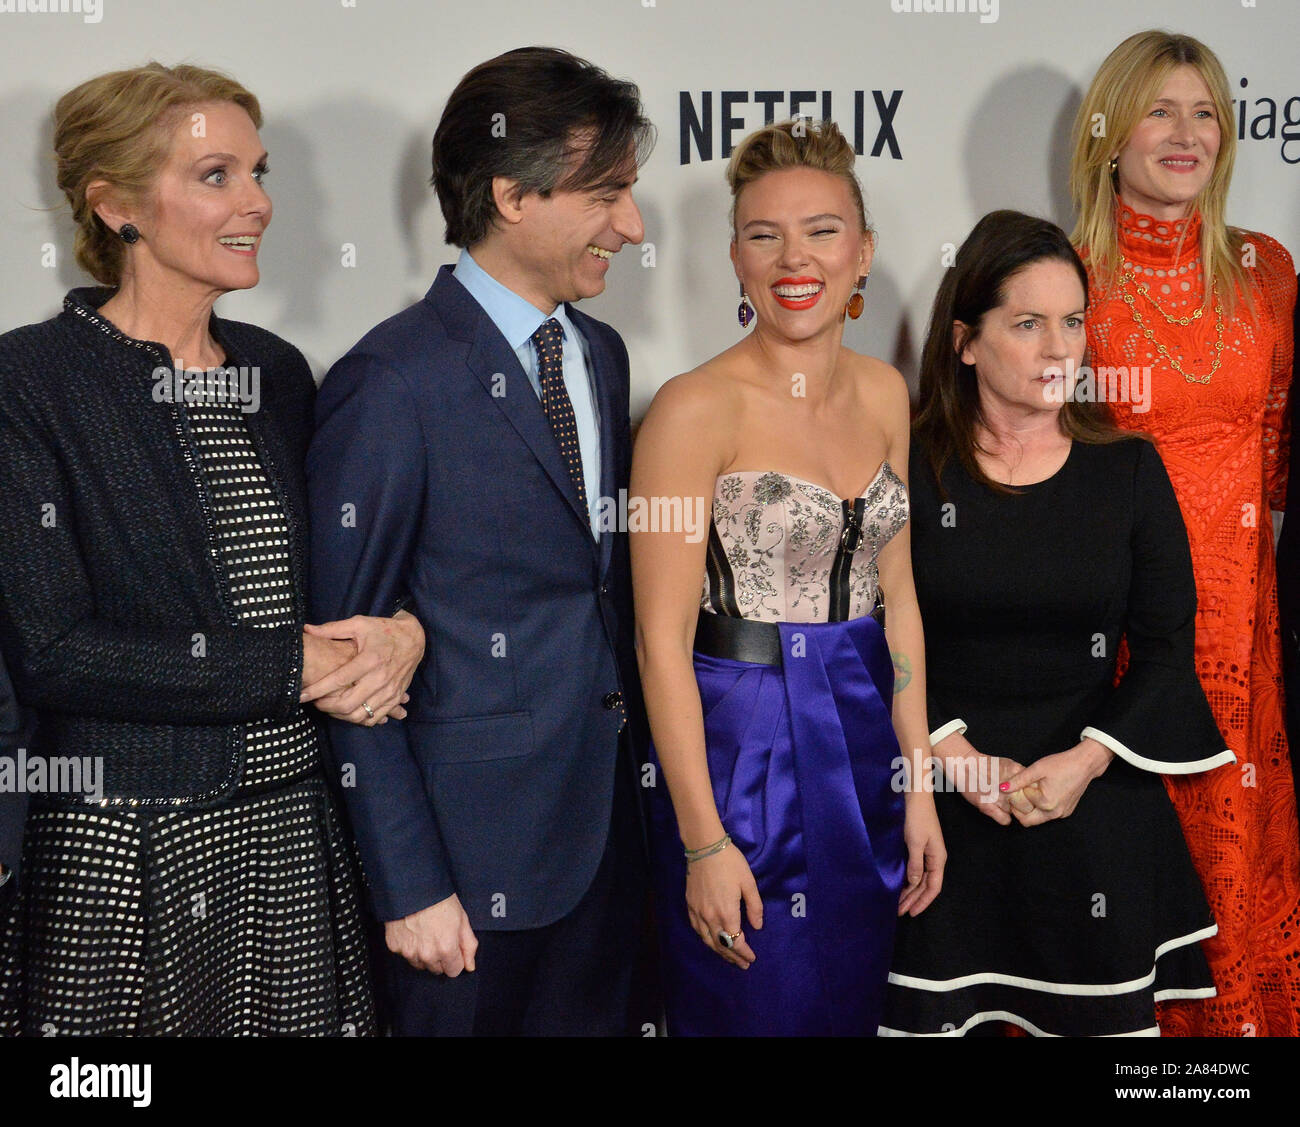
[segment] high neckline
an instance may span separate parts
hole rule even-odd
[[[112,287],[78,287],[69,291],[64,300],[64,310],[76,316],[86,323],[119,343],[138,349],[168,354],[168,350],[159,342],[134,338],[125,334],[113,323],[100,315],[99,310],[117,291]]]
[[[92,286],[72,288],[64,297],[63,309],[120,344],[165,358],[166,366],[174,366],[174,361],[168,347],[161,342],[132,337],[124,333],[112,322],[101,315],[100,309],[117,291],[115,287]],[[225,340],[220,318],[212,311],[209,322],[209,330],[226,356],[219,366],[228,366],[236,363],[233,352]]]
[[[1121,202],[1118,206],[1117,225],[1119,247],[1124,257],[1145,266],[1168,268],[1188,265],[1200,256],[1201,217],[1198,210],[1182,220],[1162,220],[1140,212]]]

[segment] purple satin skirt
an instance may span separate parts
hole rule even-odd
[[[893,667],[883,631],[874,618],[831,623],[780,623],[784,668],[695,655],[713,793],[723,824],[751,867],[764,904],[764,927],[756,931],[742,914],[741,928],[757,959],[747,971],[730,965],[709,949],[690,927],[684,897],[686,865],[668,790],[658,771],[651,799],[651,834],[669,1035],[875,1035],[883,1002],[905,869],[903,793],[894,787],[900,752],[891,721]]]

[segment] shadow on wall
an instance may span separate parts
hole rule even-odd
[[[75,228],[71,210],[57,185],[55,160],[53,150],[53,107],[64,91],[27,88],[6,99],[6,117],[12,128],[25,128],[28,122],[40,122],[31,166],[36,170],[37,199],[19,201],[20,205],[30,208],[40,241],[30,251],[39,255],[41,244],[50,243],[55,247],[55,267],[60,299],[71,288],[98,284],[77,265],[74,252]],[[48,315],[58,313],[58,306],[50,309]]]
[[[919,357],[910,328],[910,319],[905,315],[902,294],[888,268],[877,258],[872,265],[871,273],[863,290],[865,305],[859,320],[846,319],[842,344],[854,351],[875,357],[893,365],[904,375],[914,399],[916,394]]]
[[[596,298],[582,303],[580,309],[612,325],[630,346],[653,342],[680,328],[665,324],[660,314],[664,303],[655,297],[657,273],[679,252],[681,241],[678,235],[667,226],[661,209],[643,197],[637,199],[645,231],[643,244],[626,244],[612,261],[607,273],[605,290]],[[660,376],[661,382],[674,373]]]
[[[1068,232],[1073,224],[1068,189],[1071,127],[1083,94],[1066,74],[1038,65],[1009,75],[993,85],[973,108],[963,148],[963,164],[975,221],[990,211],[1009,208],[1052,219]],[[888,247],[879,253],[864,292],[866,306],[861,320],[846,323],[844,342],[849,348],[889,361],[904,375],[915,403],[918,390],[920,353],[933,302],[945,268],[939,264],[927,269],[909,307],[887,267]],[[944,232],[944,241],[960,247],[969,230]]]
[[[330,100],[288,117],[269,120],[262,132],[271,156],[270,189],[276,208],[260,289],[275,302],[280,330],[307,353],[318,373],[325,370],[364,333],[423,294],[428,282],[409,296],[397,271],[422,252],[417,240],[410,236],[413,206],[426,189],[427,169],[422,178],[409,167],[407,155],[413,145],[411,125],[400,106],[367,100]]]
[[[322,131],[318,116],[334,112],[325,108],[296,118],[270,118],[260,132],[269,154],[270,175],[266,186],[274,204],[267,242],[267,252],[258,256],[262,276],[257,290],[275,300],[281,324],[304,339],[294,341],[301,347],[314,343],[301,330],[319,329],[326,321],[326,277],[331,267],[339,267],[340,257],[327,242],[326,197],[321,185],[320,161],[332,159],[312,139],[331,135]]]
[[[396,211],[399,218],[399,232],[403,245],[406,276],[413,279],[428,279],[413,298],[422,296],[433,279],[437,264],[444,261],[453,262],[460,251],[444,242],[445,225],[436,193],[431,183],[432,138],[436,125],[436,118],[425,127],[410,131],[408,139],[401,151],[395,185]]]
[[[995,83],[974,107],[963,148],[963,162],[975,219],[995,209],[1010,208],[1051,219],[1068,231],[1074,224],[1068,189],[1071,127],[1083,94],[1068,75],[1041,65],[1013,72]]]
[[[659,270],[667,270],[675,300],[674,307],[684,311],[683,324],[664,327],[666,331],[677,335],[689,369],[733,345],[743,333],[735,317],[741,291],[729,258],[731,196],[720,171],[713,183],[692,185],[681,197],[672,218],[671,230],[664,228]],[[673,374],[667,372],[658,382]],[[718,278],[724,279],[719,290]]]

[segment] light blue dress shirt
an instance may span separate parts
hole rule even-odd
[[[535,306],[506,287],[482,269],[466,249],[462,249],[454,270],[455,277],[478,302],[515,352],[536,394],[541,395],[536,352],[530,337],[552,316],[563,326],[563,377],[575,417],[592,533],[599,540],[598,511],[600,495],[600,435],[596,396],[588,343],[568,317],[564,305],[559,305],[549,317]]]

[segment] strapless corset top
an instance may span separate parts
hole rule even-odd
[[[843,621],[871,614],[879,593],[877,558],[882,548],[905,526],[909,512],[906,486],[886,460],[860,497],[848,501],[821,485],[775,471],[733,471],[718,477],[715,486],[701,606],[705,611],[761,621],[810,622]]]

